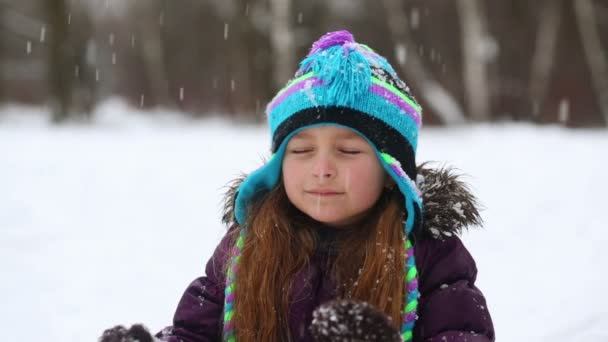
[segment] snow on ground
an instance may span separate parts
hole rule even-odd
[[[155,331],[170,323],[175,306],[187,284],[202,273],[203,267],[223,233],[220,218],[221,195],[227,182],[243,171],[252,171],[267,154],[268,140],[266,127],[238,126],[218,120],[188,121],[173,113],[160,111],[145,116],[116,102],[109,102],[98,110],[95,125],[80,124],[52,127],[42,120],[39,109],[13,106],[0,108],[0,322],[4,341],[94,341],[106,327],[143,322]],[[463,239],[478,263],[478,285],[487,296],[499,341],[608,341],[608,297],[606,290],[608,259],[604,248],[608,243],[605,214],[607,206],[608,130],[570,130],[554,127],[507,124],[495,126],[483,125],[445,129],[423,129],[419,146],[418,161],[433,160],[460,168],[484,206],[485,229],[468,232]]]

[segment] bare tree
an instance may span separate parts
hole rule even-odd
[[[94,28],[92,19],[84,7],[73,3],[70,7],[71,18],[69,19],[70,25],[70,42],[72,49],[73,70],[70,70],[70,77],[73,78],[72,102],[72,106],[77,113],[82,113],[85,117],[89,118],[93,111],[96,100],[98,82],[96,82],[94,66],[92,65],[93,57],[89,55],[92,51],[88,51],[93,43]]]
[[[258,41],[256,32],[251,22],[252,18],[251,11],[268,13],[268,9],[265,4],[257,3],[246,0],[239,0],[237,10],[231,17],[230,32],[230,39],[226,35],[227,43],[226,47],[228,55],[227,72],[230,78],[230,87],[227,93],[228,105],[231,113],[236,117],[245,118],[249,120],[260,120],[264,116],[258,116],[261,105],[259,100],[261,91],[264,87],[264,80],[268,84],[268,80],[256,74],[255,60]],[[290,51],[281,51],[275,57],[278,66],[276,72],[281,72],[280,68],[285,67],[282,53],[289,55]],[[290,49],[290,47],[280,45],[278,49]]]
[[[3,96],[4,76],[3,64],[4,60],[4,56],[3,51],[4,53],[3,39],[0,39],[0,104],[3,100]],[[4,6],[1,2],[0,5],[0,27],[2,27],[2,21],[4,17]],[[0,38],[2,37],[2,33],[0,30]]]
[[[598,30],[598,25],[595,15],[593,2],[590,0],[574,0],[573,3],[582,44],[588,65],[591,72],[593,84],[599,104],[601,110],[606,124],[608,124],[608,65],[607,60],[608,56],[602,48],[600,36]]]
[[[542,6],[539,20],[534,52],[531,67],[529,89],[529,97],[534,101],[533,108],[533,115],[537,116],[544,103],[550,81],[551,73],[554,64],[558,33],[562,16],[562,0],[544,0]]]
[[[488,42],[487,24],[480,0],[458,0],[457,3],[461,21],[462,33],[463,75],[467,102],[471,117],[477,121],[487,121],[490,117],[490,97],[488,79],[486,50]]]
[[[51,106],[54,122],[59,122],[67,119],[69,115],[72,93],[72,77],[70,77],[70,58],[68,46],[68,32],[67,7],[64,0],[45,0],[50,28],[48,64],[49,80],[49,91],[51,95]]]
[[[454,124],[464,123],[466,120],[461,106],[455,98],[440,84],[431,77],[420,57],[415,52],[407,54],[407,58],[397,58],[400,67],[407,79],[412,81],[417,87],[421,89],[421,94],[425,102],[429,104],[439,117],[443,124],[449,125]],[[389,27],[393,41],[397,44],[396,54],[404,54],[398,50],[414,46],[409,30],[408,18],[401,6],[400,0],[383,0]]]
[[[295,58],[293,33],[291,25],[291,8],[292,4],[291,0],[269,0],[272,22],[272,26],[270,29],[270,39],[276,65],[274,69],[275,71],[273,80],[276,86],[280,88],[284,85],[285,81],[291,77]]]
[[[163,45],[162,34],[165,18],[164,1],[155,0],[139,3],[134,3],[130,13],[140,18],[136,23],[137,36],[140,40],[141,54],[148,83],[150,98],[145,98],[145,92],[141,93],[140,106],[159,105],[166,105],[171,101],[169,96]]]

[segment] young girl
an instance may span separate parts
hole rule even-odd
[[[356,42],[348,31],[327,33],[313,44],[309,54],[301,63],[296,76],[266,107],[272,139],[272,156],[265,165],[242,179],[237,180],[227,195],[224,220],[230,228],[206,266],[206,274],[190,284],[178,305],[172,326],[157,334],[157,338],[169,342],[238,341],[308,341],[312,339],[309,327],[314,309],[327,301],[344,298],[367,302],[388,316],[405,341],[494,341],[493,326],[484,297],[474,284],[477,271],[474,261],[456,234],[468,226],[481,223],[473,198],[464,184],[448,171],[415,166],[415,154],[421,120],[421,108],[387,60],[365,45]]]

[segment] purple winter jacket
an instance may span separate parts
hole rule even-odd
[[[422,192],[425,205],[424,230],[416,235],[413,243],[419,275],[419,289],[421,296],[419,300],[418,315],[414,331],[414,341],[442,342],[446,341],[479,342],[494,341],[494,329],[484,296],[475,285],[477,270],[475,262],[461,241],[455,234],[470,225],[481,223],[475,204],[475,199],[469,192],[466,186],[447,170],[435,170],[419,167],[418,185]],[[222,240],[206,266],[205,275],[196,279],[189,285],[178,304],[172,326],[165,328],[156,335],[160,340],[171,342],[196,342],[221,341],[226,267],[234,235],[229,233]],[[328,251],[321,249],[313,256],[309,265],[297,273],[291,293],[292,303],[290,307],[289,322],[291,337],[293,341],[313,341],[308,329],[314,309],[324,302],[336,298],[335,288],[331,282],[327,266]],[[231,215],[229,206],[224,218]],[[230,198],[225,202],[230,206]]]

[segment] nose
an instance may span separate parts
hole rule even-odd
[[[313,164],[313,176],[320,179],[321,181],[332,178],[336,175],[336,170],[334,162],[331,157],[328,153],[318,153],[315,157]]]

